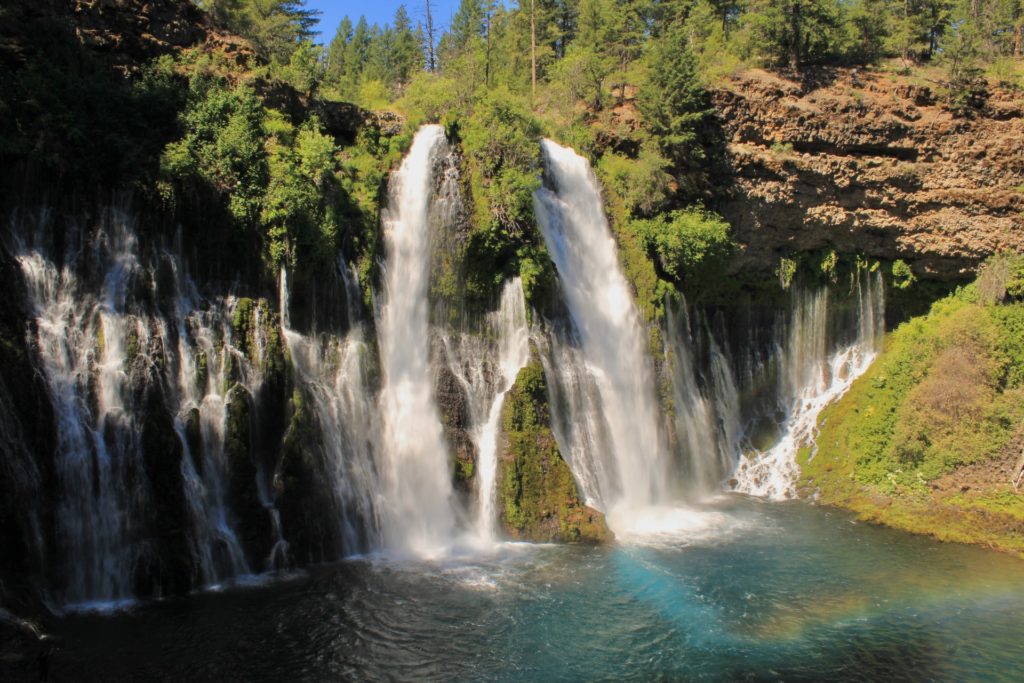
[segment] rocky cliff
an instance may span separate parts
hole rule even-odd
[[[847,70],[821,72],[804,84],[756,69],[733,77],[711,93],[726,166],[715,184],[720,189],[716,202],[744,248],[734,268],[773,266],[782,254],[825,248],[862,253],[874,258],[906,260],[919,277],[940,280],[964,278],[991,252],[1024,250],[1024,94],[995,88],[984,106],[969,117],[955,117],[942,103],[941,84],[889,74]]]

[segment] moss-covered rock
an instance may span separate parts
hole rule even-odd
[[[547,387],[542,366],[535,353],[530,363],[520,371],[515,384],[506,396],[502,414],[503,431],[498,459],[499,518],[504,529],[513,539],[542,542],[571,542],[596,543],[608,541],[613,538],[602,513],[583,504],[571,471],[561,455],[550,426],[550,416],[547,399]]]
[[[315,412],[308,403],[309,397],[297,388],[291,397],[291,419],[283,441],[282,460],[275,483],[278,494],[277,506],[281,513],[282,531],[289,544],[289,550],[294,560],[301,564],[336,560],[347,552],[363,551],[367,548],[344,548],[338,533],[338,516],[340,512],[325,482],[330,481],[326,468],[320,431]]]
[[[448,368],[446,363],[442,361],[436,375],[435,390],[445,436],[449,447],[448,452],[452,454],[453,482],[456,490],[464,496],[468,496],[472,491],[477,459],[477,449],[469,434],[471,418],[468,400],[464,390],[455,376]]]
[[[256,451],[253,437],[255,426],[254,422],[255,406],[251,395],[242,385],[235,385],[230,391],[227,398],[227,410],[224,440],[224,450],[229,472],[228,497],[231,509],[237,517],[237,525],[242,545],[252,568],[261,569],[270,552],[273,542],[273,531],[269,512],[262,503],[259,493],[258,478],[260,474],[256,459]]]

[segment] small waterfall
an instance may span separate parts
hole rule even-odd
[[[173,270],[176,293],[174,316],[178,339],[179,370],[178,375],[179,403],[175,427],[183,446],[182,474],[194,532],[191,536],[192,551],[201,575],[201,584],[212,584],[230,578],[251,573],[232,521],[226,500],[226,480],[228,469],[224,446],[225,425],[227,418],[225,395],[230,385],[229,373],[233,360],[243,356],[230,342],[232,333],[227,311],[218,307],[202,311],[194,284],[186,279],[183,283],[176,259],[167,255],[166,260]],[[198,441],[193,437],[198,427]]]
[[[139,498],[120,485],[130,471],[142,470],[120,398],[127,361],[120,336],[125,330],[125,321],[119,317],[118,305],[123,305],[123,280],[135,264],[126,245],[114,257],[115,264],[104,285],[101,300],[84,301],[76,275],[69,266],[59,267],[38,250],[22,248],[17,258],[28,285],[29,296],[36,313],[37,346],[49,386],[57,423],[57,473],[62,491],[55,514],[66,563],[65,599],[72,604],[93,600],[119,600],[131,597],[130,574],[132,559],[130,524],[140,516]]]
[[[706,328],[692,330],[685,300],[677,310],[668,305],[667,334],[667,353],[671,358],[672,384],[675,428],[683,463],[684,484],[694,494],[706,494],[720,488],[727,475],[736,466],[742,429],[740,420],[738,391],[731,366],[714,338]],[[706,340],[707,352],[706,370],[702,376],[693,354],[700,340]]]
[[[628,284],[618,264],[616,246],[603,211],[600,189],[587,160],[547,139],[542,143],[549,186],[539,189],[534,196],[535,211],[546,244],[556,266],[573,324],[572,335],[557,329],[550,339],[557,373],[571,375],[560,379],[566,401],[556,402],[555,408],[580,409],[569,419],[561,418],[561,434],[571,422],[576,438],[564,445],[587,498],[613,517],[616,510],[624,514],[656,504],[664,498],[667,470],[665,447],[661,438],[653,372],[647,357],[646,336]],[[589,452],[579,445],[582,425],[587,425],[586,445],[599,450]],[[582,356],[563,348],[577,342]],[[580,467],[582,459],[592,460],[586,467]],[[571,361],[573,371],[561,366]],[[607,429],[593,425],[599,419]]]
[[[380,545],[380,527],[377,494],[380,489],[375,459],[377,437],[380,427],[373,394],[367,387],[366,364],[370,351],[364,339],[365,331],[359,317],[358,282],[341,259],[338,267],[345,285],[347,314],[351,327],[343,339],[328,335],[305,336],[289,328],[287,272],[282,269],[280,281],[281,316],[284,335],[298,381],[316,418],[318,442],[305,446],[319,451],[316,461],[325,463],[325,474],[329,481],[334,505],[333,517],[337,524],[335,535],[340,542],[337,557],[367,551]]]
[[[496,510],[495,506],[498,439],[504,396],[511,388],[519,371],[529,360],[529,331],[521,279],[517,277],[508,281],[503,289],[499,308],[487,316],[484,334],[445,335],[443,339],[448,366],[468,398],[471,418],[470,437],[477,450],[477,498],[476,513],[477,535],[481,545],[490,546],[495,540]]]
[[[380,405],[383,423],[383,469],[385,500],[382,512],[384,541],[387,548],[433,556],[449,545],[456,529],[450,468],[439,412],[435,401],[430,360],[430,332],[428,324],[428,290],[430,271],[430,218],[436,163],[449,152],[442,126],[428,125],[418,131],[408,154],[390,181],[388,201],[383,217],[387,259],[384,275],[384,302],[379,314],[378,327],[383,377]]]
[[[153,253],[145,262],[129,214],[110,209],[98,231],[77,233],[87,237],[83,246],[69,245],[63,265],[56,264],[46,243],[52,220],[45,212],[34,222],[26,218],[13,228],[18,240],[17,256],[35,315],[33,339],[49,389],[57,424],[55,520],[62,581],[58,600],[70,605],[127,600],[144,591],[158,594],[164,581],[185,581],[196,587],[252,572],[236,532],[234,515],[227,502],[229,467],[225,454],[226,393],[235,385],[252,393],[261,382],[262,346],[257,334],[254,357],[248,359],[232,338],[232,320],[239,302],[233,296],[210,302],[202,298],[174,255]],[[172,521],[160,516],[180,512],[185,530],[183,548],[165,530]],[[175,453],[149,450],[167,448],[164,429],[181,444],[180,463]],[[183,510],[175,509],[179,486]],[[157,434],[149,443],[145,434]]]
[[[796,459],[798,449],[813,444],[816,435],[818,414],[828,405],[843,395],[857,377],[867,369],[879,351],[884,324],[884,289],[880,273],[859,273],[855,283],[856,307],[835,326],[830,310],[829,291],[824,286],[816,290],[794,289],[790,320],[785,340],[780,340],[779,392],[785,417],[782,423],[782,436],[776,445],[766,451],[740,461],[736,471],[736,491],[776,499],[792,498],[796,495],[795,483],[799,475]]]

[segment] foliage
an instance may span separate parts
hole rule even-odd
[[[700,208],[691,208],[660,215],[651,219],[633,221],[633,230],[648,251],[655,253],[661,270],[676,283],[692,282],[696,284],[709,275],[720,271],[725,262],[733,253],[736,246],[731,237],[729,225],[721,218]]]
[[[706,96],[697,76],[695,59],[689,48],[685,25],[680,20],[667,27],[663,33],[648,44],[648,78],[642,89],[639,104],[648,127],[664,154],[679,164],[700,160],[703,155],[697,141],[697,127],[709,112]]]
[[[650,215],[663,206],[672,190],[673,179],[667,170],[671,163],[660,155],[653,145],[644,145],[638,157],[634,159],[612,151],[607,152],[600,157],[597,170],[606,188],[617,193],[621,198],[627,210],[634,215]]]
[[[913,285],[916,281],[916,277],[909,265],[903,260],[898,259],[891,264],[892,283],[897,289],[904,290]]]

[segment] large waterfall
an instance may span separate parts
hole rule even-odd
[[[545,139],[543,147],[548,185],[535,192],[535,209],[543,237],[557,269],[573,324],[571,332],[552,336],[556,347],[578,340],[583,363],[598,392],[590,392],[580,406],[585,411],[571,415],[577,426],[598,419],[602,424],[589,431],[588,446],[596,449],[588,454],[569,445],[572,459],[586,458],[599,464],[581,469],[592,473],[595,486],[584,494],[612,516],[629,513],[662,501],[666,492],[667,457],[660,430],[654,380],[644,330],[628,284],[618,264],[617,249],[604,214],[599,185],[587,161],[569,149]],[[589,382],[589,378],[577,372],[578,362],[568,367],[553,368],[557,373],[570,372],[577,376],[560,378],[562,386]],[[559,364],[569,359],[572,352],[555,349]],[[594,434],[606,426],[607,440]],[[579,477],[586,488],[588,482],[586,477]]]
[[[430,363],[430,331],[428,321],[428,292],[430,269],[430,215],[435,163],[449,151],[442,126],[429,125],[418,130],[410,151],[390,181],[388,202],[383,222],[388,257],[385,274],[384,299],[378,323],[383,382],[380,404],[383,427],[385,497],[383,513],[385,544],[391,549],[423,555],[437,554],[449,546],[456,530],[451,477],[441,421],[434,395],[433,375]]]
[[[460,546],[491,547],[499,536],[495,501],[503,400],[535,346],[547,377],[552,432],[587,504],[605,511],[617,532],[671,527],[686,508],[665,508],[721,490],[731,477],[737,491],[774,498],[794,496],[797,449],[812,443],[820,410],[843,393],[876,355],[884,326],[881,275],[859,270],[848,296],[835,287],[794,284],[786,309],[758,313],[762,325],[740,325],[725,313],[670,303],[665,328],[665,400],[672,413],[662,413],[649,339],[618,260],[596,179],[585,159],[551,141],[544,141],[545,183],[533,196],[538,223],[559,278],[562,301],[529,323],[521,280],[510,279],[491,313],[473,318],[458,301],[430,300],[438,253],[463,238],[457,159],[440,126],[423,126],[390,182],[381,224],[386,252],[374,321],[365,313],[360,282],[340,254],[327,330],[302,322],[299,297],[293,327],[287,268],[281,271],[275,307],[272,283],[243,290],[240,283],[205,291],[194,282],[178,249],[142,240],[130,212],[110,209],[96,225],[57,229],[50,213],[18,214],[10,227],[32,319],[26,332],[55,415],[55,455],[39,458],[38,471],[22,475],[18,490],[37,491],[37,509],[25,512],[54,604],[112,602],[220,584],[236,577],[368,552],[434,558]],[[775,429],[774,441],[754,437],[765,422]]]

